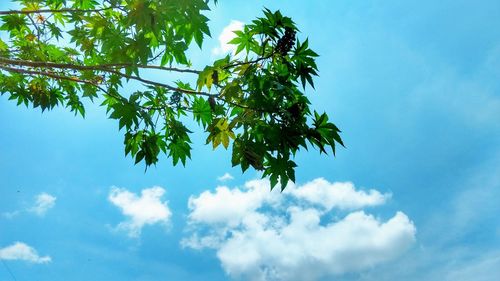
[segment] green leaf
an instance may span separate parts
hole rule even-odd
[[[283,156],[279,155],[276,157],[268,157],[267,167],[264,172],[262,177],[270,176],[271,190],[277,185],[278,181],[280,182],[282,192],[286,187],[290,179],[293,183],[295,180],[295,170],[294,170],[297,165],[291,160]]]
[[[210,105],[204,98],[200,97],[195,97],[192,106],[193,116],[194,118],[197,122],[202,124],[205,129],[212,121],[212,110]]]
[[[230,139],[235,140],[236,136],[229,126],[228,120],[225,118],[214,120],[214,121],[209,128],[210,134],[207,139],[207,143],[212,142],[213,149],[216,149],[221,143],[227,149],[229,145]]]
[[[27,19],[25,15],[15,14],[11,14],[9,15],[5,15],[1,17],[1,19],[4,23],[0,28],[0,30],[10,31],[17,30],[15,31],[20,31],[25,28],[27,28]]]
[[[178,161],[181,160],[181,161],[184,167],[185,166],[187,158],[191,158],[191,154],[190,152],[191,148],[188,142],[177,139],[176,141],[171,142],[168,146],[169,152],[169,156],[171,156],[173,160],[173,166],[177,165]]]
[[[111,111],[110,118],[119,120],[119,129],[121,129],[125,126],[128,131],[134,125],[138,125],[139,121],[138,114],[139,109],[137,103],[124,102],[122,103],[116,103],[111,106]]]
[[[197,87],[198,91],[201,91],[205,86],[209,90],[211,89],[213,82],[213,74],[215,70],[211,67],[208,67],[207,65],[203,71],[199,73],[197,83]]]

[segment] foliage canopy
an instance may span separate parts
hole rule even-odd
[[[119,128],[124,131],[125,153],[131,155],[137,164],[142,161],[148,166],[157,163],[161,152],[171,158],[175,166],[191,157],[190,131],[186,126],[186,117],[192,117],[207,134],[206,143],[216,148],[221,145],[227,149],[232,144],[232,164],[246,170],[251,166],[269,177],[273,187],[280,182],[282,190],[289,180],[295,181],[295,163],[292,158],[301,147],[307,149],[308,143],[325,153],[329,146],[335,154],[335,144],[343,145],[338,128],[330,122],[326,113],[321,114],[310,110],[310,103],[304,92],[307,84],[314,88],[313,77],[317,75],[316,53],[309,48],[308,39],[301,41],[296,38],[297,27],[290,17],[265,9],[262,15],[235,33],[235,37],[230,43],[236,45],[236,54],[228,55],[199,70],[194,70],[186,54],[189,47],[196,44],[201,48],[205,37],[211,35],[207,17],[203,14],[218,1],[191,0],[16,0],[19,10],[0,11],[0,94],[6,94],[19,105],[38,107],[43,111],[62,105],[79,115],[85,116],[84,98],[98,102],[107,109],[110,118],[118,120]],[[147,78],[149,68],[161,72],[192,74],[194,78],[167,83]],[[137,91],[130,93],[126,87],[133,81],[142,84]]]

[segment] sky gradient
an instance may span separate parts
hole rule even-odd
[[[269,192],[268,183],[252,170],[242,175],[239,169],[230,167],[230,152],[205,146],[202,134],[194,133],[192,159],[185,167],[173,167],[167,158],[145,172],[142,165],[133,166],[133,159],[124,157],[122,135],[115,121],[107,119],[104,108],[89,103],[86,118],[82,119],[61,108],[43,114],[37,109],[18,107],[5,96],[0,97],[0,258],[0,281],[119,280],[407,280],[495,281],[500,279],[500,72],[500,2],[496,1],[222,1],[208,13],[213,38],[206,41],[202,51],[193,46],[190,56],[195,66],[205,65],[227,50],[218,40],[225,27],[247,22],[260,15],[264,6],[292,17],[301,31],[299,38],[309,38],[311,48],[317,52],[320,75],[315,82],[316,90],[306,89],[314,108],[328,113],[341,130],[346,148],[337,150],[337,157],[321,155],[313,150],[297,153],[297,185],[290,185],[286,193]],[[10,6],[2,1],[0,11]]]

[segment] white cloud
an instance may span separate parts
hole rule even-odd
[[[378,191],[372,189],[367,192],[362,190],[356,191],[353,183],[349,182],[339,182],[331,183],[322,178],[318,178],[298,188],[291,189],[291,193],[298,198],[307,201],[311,203],[320,205],[329,210],[333,208],[346,209],[357,209],[369,206],[375,206],[384,204],[391,196],[390,194],[382,194]]]
[[[120,208],[123,214],[128,217],[127,221],[122,222],[118,225],[118,229],[122,229],[128,232],[129,236],[134,237],[140,236],[142,228],[146,225],[163,224],[167,224],[171,216],[171,212],[166,201],[163,203],[161,199],[165,192],[163,188],[156,186],[151,188],[142,190],[140,197],[126,189],[114,187],[112,188],[108,198],[114,205]]]
[[[218,177],[217,180],[223,182],[228,181],[234,179],[234,177],[230,174],[226,172],[223,176]]]
[[[236,49],[235,45],[229,44],[227,43],[236,37],[235,36],[234,31],[236,31],[243,30],[244,24],[241,22],[236,20],[232,20],[229,25],[225,27],[221,33],[218,38],[219,42],[219,46],[215,48],[212,49],[212,54],[215,55],[221,55],[226,54],[230,52],[234,54],[236,50]]]
[[[47,193],[41,193],[36,196],[36,200],[35,204],[31,209],[30,207],[29,211],[34,213],[39,216],[44,216],[48,210],[54,207],[57,198]]]
[[[8,246],[4,248],[0,248],[0,259],[7,260],[18,260],[25,261],[33,263],[39,263],[39,264],[51,262],[51,256],[39,256],[36,250],[24,243],[20,242],[17,242],[12,245]]]
[[[197,197],[191,196],[188,202],[188,206],[191,211],[189,215],[189,223],[225,224],[232,226],[239,224],[244,217],[249,213],[253,212],[262,206],[264,202],[275,199],[269,191],[269,184],[263,180],[254,180],[246,183],[243,190],[235,188],[231,189],[226,186],[220,186],[216,188],[215,192],[205,191]]]
[[[330,183],[323,179],[317,179],[302,186],[289,185],[285,193],[270,192],[269,182],[265,180],[255,180],[246,183],[243,189],[223,187],[217,187],[214,192],[206,191],[189,199],[189,227],[190,235],[181,241],[182,246],[197,249],[211,248],[216,250],[218,258],[227,274],[234,278],[249,280],[317,280],[324,277],[363,270],[401,255],[414,243],[416,228],[405,214],[398,212],[385,222],[362,211],[351,212],[341,219],[332,219],[332,208],[345,209],[352,209],[383,204],[388,197],[375,190],[367,192],[357,191],[351,183]]]

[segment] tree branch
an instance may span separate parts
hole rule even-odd
[[[22,60],[14,60],[1,57],[0,58],[0,67],[4,67],[1,64],[14,65],[28,67],[50,68],[63,69],[69,69],[83,71],[87,70],[96,71],[107,72],[113,74],[118,75],[125,78],[135,80],[149,85],[161,87],[173,91],[194,95],[200,95],[217,97],[217,94],[212,94],[205,92],[200,92],[176,87],[166,84],[145,79],[137,76],[129,75],[123,73],[118,71],[101,66],[86,66],[71,64],[67,64],[47,62],[28,61]],[[23,69],[16,69],[21,71]],[[47,72],[40,72],[42,73],[49,73]],[[14,67],[9,69],[15,69]]]
[[[85,66],[85,65],[68,64],[38,61],[33,61],[13,59],[9,59],[4,57],[0,57],[0,63],[15,65],[33,67],[59,68],[64,69],[85,70],[114,71],[108,68],[111,67],[123,68],[128,67],[136,67],[146,69],[156,69],[160,70],[177,72],[186,73],[190,73],[199,74],[201,71],[189,69],[183,69],[172,67],[167,67],[152,65],[137,65],[130,63],[126,63],[106,64]]]
[[[200,74],[201,72],[202,71],[191,69],[184,69],[172,67],[168,67],[153,65],[137,65],[130,63],[118,63],[114,64],[103,64],[99,66],[106,67],[117,67],[121,68],[128,67],[136,67],[146,69],[155,69],[160,70],[177,72],[184,73],[189,73]]]
[[[276,52],[273,52],[267,56],[260,57],[254,60],[245,62],[244,61],[236,62],[232,64],[227,64],[229,65],[224,66],[224,69],[227,69],[242,65],[249,64],[257,63],[257,62],[271,58],[275,53]]]
[[[73,9],[71,8],[53,9],[29,10],[16,10],[4,11],[0,11],[0,15],[25,14],[24,15],[34,14],[49,13],[76,13],[95,12],[99,12],[103,11],[117,8],[121,8],[121,6],[113,6],[109,7],[106,7],[98,9]]]
[[[103,88],[98,85],[94,82],[73,77],[64,76],[53,73],[47,72],[38,71],[22,69],[16,68],[0,65],[0,69],[7,71],[21,74],[32,75],[40,75],[49,77],[54,79],[70,81],[80,83],[88,84],[94,86],[98,88],[102,91],[106,93],[108,92]]]

